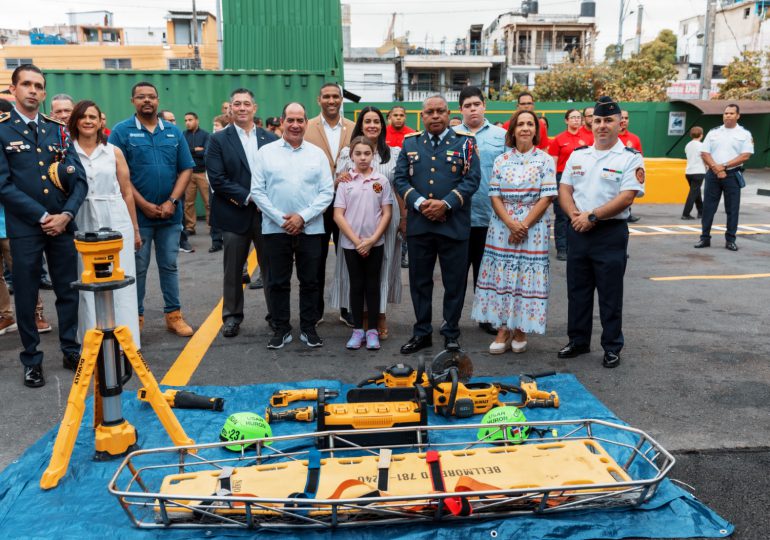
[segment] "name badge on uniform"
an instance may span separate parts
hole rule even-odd
[[[145,137],[144,133],[143,133],[139,132],[141,133],[129,133],[129,137],[140,137],[144,138]]]
[[[583,176],[585,175],[585,171],[583,170],[581,165],[573,165],[571,174],[574,176]]]
[[[602,169],[601,177],[602,179],[614,181],[619,181],[622,177],[623,171],[619,170],[612,169],[606,168]]]
[[[170,138],[175,138],[175,135],[173,133],[169,133],[165,135],[167,136],[165,137]]]

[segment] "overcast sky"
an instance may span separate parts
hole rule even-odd
[[[352,12],[352,46],[357,47],[379,46],[385,38],[392,12],[397,12],[396,35],[404,35],[406,31],[410,31],[410,41],[417,44],[427,41],[437,43],[446,37],[448,43],[458,37],[464,37],[470,24],[489,25],[497,15],[520,7],[521,1],[481,0],[347,0]],[[150,0],[26,0],[3,10],[0,27],[25,28],[66,22],[66,12],[108,9],[113,12],[116,26],[164,26],[163,16],[168,9],[191,9],[192,0],[165,0],[161,2]],[[678,29],[678,20],[697,14],[705,13],[707,0],[643,0],[644,7],[643,28],[643,41],[650,41],[662,28]],[[601,56],[606,46],[617,41],[618,19],[621,0],[596,0],[599,35],[596,49]],[[557,13],[574,14],[579,13],[580,0],[540,0],[540,13]],[[624,40],[633,36],[636,25],[636,13],[627,16],[624,25]],[[215,12],[215,0],[197,0],[197,9]],[[638,1],[626,0],[631,6],[628,11],[635,10]]]

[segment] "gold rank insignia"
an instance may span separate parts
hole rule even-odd
[[[423,134],[423,131],[415,131],[415,132],[407,134],[403,137],[406,138],[404,139],[416,136],[419,136]]]
[[[65,123],[52,117],[45,115],[40,115],[42,116],[47,120],[53,123],[59,124],[60,125],[65,126]]]
[[[7,113],[1,113],[0,116],[0,122],[4,122],[8,120],[10,117],[11,116],[10,113],[6,112]]]

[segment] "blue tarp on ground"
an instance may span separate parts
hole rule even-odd
[[[106,487],[119,462],[93,462],[92,400],[90,399],[67,473],[57,488],[46,492],[39,488],[39,480],[48,463],[56,433],[56,428],[47,434],[0,474],[0,530],[4,538],[155,538],[174,539],[208,537],[255,536],[255,531],[214,529],[168,530],[144,531],[133,527],[115,498],[108,494]],[[733,526],[669,480],[664,480],[654,497],[640,509],[585,511],[433,526],[425,525],[387,526],[387,537],[438,539],[464,536],[476,538],[539,538],[544,539],[725,537],[733,532]],[[339,389],[342,397],[351,386],[334,381],[313,380],[288,384],[269,384],[233,387],[190,387],[194,392],[226,398],[225,412],[177,410],[177,414],[188,435],[198,443],[217,442],[219,431],[228,414],[241,411],[263,412],[273,392],[280,389],[322,386]],[[561,409],[527,409],[526,415],[531,421],[588,418],[623,423],[571,375],[562,374],[539,379],[540,388],[559,392]],[[123,395],[124,416],[138,429],[140,445],[145,448],[170,446],[170,440],[149,406],[140,402],[130,392]],[[335,538],[381,539],[383,528],[375,526],[344,531],[280,532],[282,540],[305,537],[321,538],[333,534]],[[308,431],[312,425],[285,422],[274,426],[274,436]],[[430,424],[444,424],[444,419],[431,416]],[[515,385],[515,378],[503,381]],[[273,537],[277,533],[262,533]]]

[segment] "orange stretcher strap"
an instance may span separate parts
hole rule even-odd
[[[440,461],[440,455],[436,450],[431,450],[426,453],[426,462],[428,465],[431,482],[435,491],[440,492],[446,492],[444,479]],[[443,499],[444,505],[451,514],[457,516],[469,516],[472,512],[472,508],[466,497],[448,497]]]

